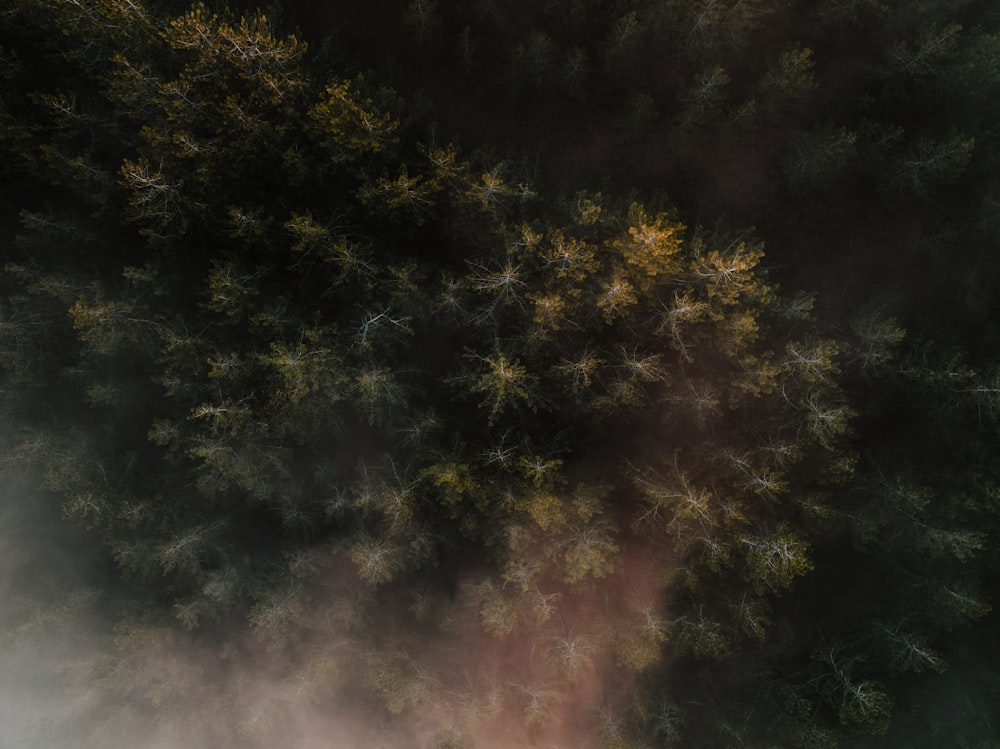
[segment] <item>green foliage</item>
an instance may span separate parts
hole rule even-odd
[[[416,32],[416,41],[419,46],[428,45],[437,35],[440,31],[440,21],[438,17],[437,0],[411,0],[404,12],[403,21]]]
[[[951,134],[945,139],[922,138],[910,147],[895,163],[889,177],[889,188],[894,191],[921,197],[931,196],[938,188],[948,185],[958,179],[972,157],[975,144],[974,139],[956,132]]]
[[[534,31],[523,41],[514,46],[510,63],[511,77],[516,86],[523,77],[531,88],[539,89],[542,85],[552,74],[554,68],[555,46],[552,40],[546,33],[539,31]]]
[[[772,532],[768,531],[758,535],[748,535],[740,538],[741,551],[745,556],[747,566],[744,574],[759,593],[769,589],[773,591],[789,586],[794,579],[812,570],[814,566],[808,555],[808,543],[796,537],[788,528],[779,528]]]
[[[747,2],[728,0],[698,0],[694,2],[670,2],[671,10],[681,16],[682,44],[691,54],[700,55],[710,54],[720,48],[738,49],[745,45],[749,34],[760,26],[769,13],[773,12],[775,4],[766,0],[754,0]]]
[[[616,19],[608,34],[605,44],[606,65],[613,71],[626,71],[637,53],[643,29],[636,12],[631,11]]]
[[[765,111],[772,116],[777,116],[783,109],[800,103],[813,93],[817,87],[813,71],[812,50],[796,44],[782,52],[776,61],[767,71],[758,83],[758,91]]]
[[[827,186],[854,168],[857,157],[856,141],[858,136],[844,128],[826,128],[819,131],[799,135],[793,141],[789,158],[785,165],[785,170],[789,185],[795,191],[809,191]]]
[[[940,28],[934,26],[926,27],[921,31],[914,43],[898,42],[889,47],[886,52],[886,62],[888,70],[894,74],[915,77],[925,77],[937,73],[941,68],[942,63],[954,55],[958,45],[958,38],[962,30],[961,24],[953,23]]]
[[[677,123],[682,129],[701,125],[716,114],[721,107],[725,97],[724,89],[730,82],[729,76],[721,65],[716,65],[703,71],[697,75],[692,84],[684,88],[678,98],[682,108],[677,117]]]
[[[852,268],[854,247],[884,246],[892,283],[955,273],[954,257],[989,257],[994,218],[995,135],[985,101],[996,87],[993,33],[930,2],[906,14],[876,1],[827,0],[817,8],[773,2],[552,3],[540,6],[413,1],[378,33],[398,42],[397,20],[415,42],[395,80],[410,86],[428,57],[450,91],[449,65],[462,67],[463,115],[439,113],[446,127],[483,127],[472,147],[492,139],[504,151],[462,153],[441,130],[315,29],[315,50],[260,11],[161,2],[16,0],[0,16],[0,144],[4,157],[0,239],[10,262],[0,276],[0,413],[6,465],[34,472],[120,573],[101,572],[148,624],[124,618],[121,654],[161,640],[178,625],[239,652],[247,626],[266,645],[276,698],[236,719],[241,740],[260,747],[281,731],[286,702],[368,702],[435,727],[417,742],[457,745],[512,719],[540,744],[573,720],[607,746],[822,746],[883,732],[915,673],[929,679],[946,669],[960,627],[988,626],[997,532],[995,443],[1000,401],[989,326],[963,320],[982,339],[967,360],[918,341],[916,303],[866,299],[835,273],[822,281],[844,299],[787,292],[778,286],[834,246]],[[528,167],[539,153],[577,162],[582,135],[603,170],[603,193],[579,189],[591,179]],[[709,215],[723,209],[741,223],[758,217],[783,254],[765,258],[762,241]],[[137,691],[138,711],[180,699],[169,674]],[[685,226],[666,198],[624,189],[631,183],[666,185],[704,225]],[[502,98],[492,85],[500,77],[531,96]],[[643,180],[642,161],[679,176]],[[703,678],[666,681],[696,660]],[[562,123],[558,141],[543,140],[549,121]],[[851,29],[853,42],[818,30]],[[769,129],[746,136],[761,113]],[[127,657],[101,673],[127,673]],[[788,191],[767,188],[783,172]]]

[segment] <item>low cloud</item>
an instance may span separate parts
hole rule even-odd
[[[529,589],[518,588],[482,572],[464,574],[452,588],[434,581],[371,593],[344,557],[333,553],[311,588],[299,592],[304,602],[279,634],[255,632],[245,618],[194,631],[131,609],[128,599],[101,588],[110,569],[91,535],[61,520],[56,499],[19,482],[6,490],[0,520],[0,605],[3,645],[0,661],[0,746],[24,749],[98,748],[194,749],[281,746],[289,749],[453,747],[598,747],[599,737],[615,730],[615,718],[629,698],[635,671],[627,667],[632,648],[660,648],[649,617],[660,608],[665,561],[659,553],[634,546],[607,578],[576,586],[543,577]],[[512,606],[508,632],[489,631],[494,606]]]

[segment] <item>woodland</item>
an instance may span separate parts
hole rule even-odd
[[[1000,748],[1000,643],[992,602],[1000,591],[1000,326],[1000,8],[989,0],[290,0],[259,6],[249,0],[5,0],[0,22],[0,747],[382,749],[776,749]]]

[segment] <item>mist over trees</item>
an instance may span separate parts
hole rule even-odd
[[[669,0],[463,3],[440,0],[321,5],[111,0],[10,0],[0,14],[0,421],[4,489],[0,493],[0,739],[15,746],[823,747],[993,746],[1000,693],[991,609],[998,574],[1000,378],[994,313],[1000,232],[997,137],[999,15],[987,2],[752,2]]]

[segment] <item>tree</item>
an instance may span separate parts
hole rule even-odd
[[[120,173],[131,193],[130,204],[133,210],[132,219],[141,223],[150,223],[158,229],[167,229],[179,234],[184,233],[188,222],[185,216],[185,203],[182,192],[183,180],[171,178],[161,170],[160,166],[154,167],[148,159],[142,158],[137,161],[124,160]]]
[[[712,617],[705,615],[704,607],[699,605],[695,611],[691,611],[672,623],[676,633],[675,640],[678,652],[684,654],[689,653],[696,658],[709,657],[717,658],[726,655],[731,651],[732,643],[725,631],[723,624]]]
[[[613,27],[607,36],[604,49],[606,69],[614,73],[628,72],[635,62],[635,58],[639,51],[643,32],[643,26],[635,11],[630,11],[616,19]]]
[[[525,200],[531,198],[530,193],[525,186],[517,187],[509,183],[505,177],[508,168],[506,164],[501,162],[487,171],[481,173],[478,180],[467,177],[460,184],[464,196],[469,205],[477,205],[496,219],[507,212],[509,201],[516,196]],[[463,173],[468,171],[464,168]]]
[[[812,50],[796,44],[782,52],[775,63],[768,69],[758,84],[759,96],[764,109],[770,116],[775,117],[784,109],[798,104],[805,100],[816,88],[813,70]]]
[[[350,550],[350,559],[356,566],[361,579],[373,586],[383,585],[391,581],[404,570],[407,561],[403,550],[397,542],[387,539],[381,539],[370,536],[360,536]]]
[[[483,319],[493,318],[497,309],[509,306],[523,307],[524,303],[523,295],[526,284],[522,277],[522,266],[507,258],[501,265],[494,267],[475,265],[470,279],[472,288],[489,299],[480,314]]]
[[[558,705],[566,699],[565,695],[556,689],[543,684],[529,682],[515,685],[522,694],[524,721],[527,726],[543,726],[550,721]]]
[[[862,373],[869,375],[885,371],[898,356],[897,349],[906,336],[906,331],[900,327],[894,318],[885,318],[874,312],[857,317],[850,325],[855,337],[849,343],[848,357],[861,369]]]
[[[786,345],[785,360],[781,366],[787,371],[794,372],[798,380],[807,383],[830,383],[839,370],[834,362],[838,354],[837,344],[831,340],[802,343],[793,340]]]
[[[520,42],[513,47],[510,65],[510,74],[515,91],[522,87],[518,85],[522,78],[526,79],[533,90],[537,92],[550,79],[555,63],[556,47],[550,36],[542,31],[534,30],[524,41]]]
[[[692,84],[684,88],[679,95],[680,111],[676,117],[676,121],[681,128],[697,127],[705,123],[720,110],[724,99],[724,89],[731,80],[721,65],[715,65],[698,74]]]
[[[744,593],[740,599],[731,603],[736,624],[744,635],[752,639],[763,641],[771,622],[770,616],[771,608],[765,599],[751,596]]]
[[[519,617],[518,601],[512,594],[504,590],[503,586],[498,586],[492,579],[488,578],[479,583],[466,586],[471,596],[471,604],[477,608],[482,626],[492,635],[502,637],[511,633],[517,625]]]
[[[737,50],[744,45],[748,34],[760,26],[763,18],[775,9],[769,0],[699,0],[693,3],[671,2],[681,16],[680,27],[683,31],[682,44],[689,53],[698,57],[704,57],[721,47]]]
[[[380,177],[374,185],[363,187],[359,194],[361,201],[371,206],[376,212],[383,212],[392,217],[402,216],[405,220],[411,220],[418,226],[423,224],[433,211],[434,197],[442,188],[432,179],[427,181],[421,173],[411,177],[404,166],[402,173],[394,179],[387,177]]]
[[[625,275],[621,274],[613,277],[603,284],[596,301],[596,305],[603,315],[605,322],[609,324],[620,318],[624,317],[630,309],[636,305],[638,298],[634,288]]]
[[[651,127],[657,118],[657,112],[655,100],[648,93],[640,92],[631,97],[627,105],[625,115],[625,132],[628,137],[633,138],[640,136]]]
[[[151,622],[172,617],[232,657],[256,650],[243,635],[251,627],[263,644],[275,708],[250,699],[243,743],[272,745],[293,711],[286,699],[364,704],[363,684],[384,701],[386,726],[431,724],[425,743],[459,741],[439,720],[465,731],[504,729],[504,710],[524,713],[527,738],[550,739],[574,712],[560,702],[601,692],[607,701],[581,730],[616,746],[693,742],[832,747],[835,735],[881,730],[902,672],[940,669],[948,628],[985,616],[997,522],[991,443],[1000,409],[995,372],[900,351],[901,329],[882,315],[851,320],[767,279],[794,251],[767,260],[752,233],[685,227],[663,197],[560,193],[558,172],[544,189],[523,179],[523,153],[463,156],[428,119],[327,43],[316,54],[256,10],[240,15],[199,4],[176,16],[131,0],[14,0],[0,15],[0,140],[9,179],[0,225],[12,262],[0,277],[0,407],[18,451],[121,569],[106,584]],[[992,92],[990,65],[991,34],[955,32],[948,8],[921,7],[890,22],[906,43],[872,51],[880,30],[821,46],[829,56],[892,63],[886,81],[926,92],[920,118],[904,97],[876,99],[870,76],[841,81],[809,111],[789,112],[815,90],[812,53],[790,42],[782,14],[749,58],[739,48],[780,3],[765,0],[623,3],[602,20],[600,3],[569,0],[521,14],[416,1],[398,15],[426,45],[439,21],[471,70],[478,55],[514,60],[519,75],[538,91],[557,80],[575,97],[591,84],[591,57],[634,79],[620,95],[643,123],[655,105],[676,101],[686,154],[653,159],[694,190],[686,202],[709,207],[731,199],[716,190],[724,168],[781,164],[799,207],[836,246],[872,246],[872,225],[839,203],[836,227],[816,196],[849,174],[884,175],[883,234],[908,224],[916,197],[932,223],[943,209],[923,199],[956,180],[972,206],[983,197],[964,171],[974,152],[989,173],[988,112],[966,102],[970,91]],[[762,109],[792,141],[702,132],[722,109],[743,123]],[[712,666],[658,694],[662,674],[682,675],[686,659],[722,659],[723,689]],[[614,114],[562,102],[598,141]],[[764,224],[796,246],[778,193]],[[756,693],[762,671],[796,695],[772,704]],[[476,627],[505,640],[453,654],[438,642],[481,643]],[[135,701],[176,699],[157,679]],[[832,577],[802,577],[827,558],[839,561]],[[886,581],[886,595],[868,596],[864,573]],[[985,252],[990,217],[968,246]],[[952,111],[969,112],[962,133],[950,130]],[[939,99],[942,73],[963,88]],[[250,689],[227,683],[227,705]],[[786,114],[828,124],[777,122]],[[861,477],[851,480],[855,437]],[[891,122],[922,122],[910,135]],[[690,148],[723,150],[698,160]],[[168,701],[152,713],[176,715]]]
[[[614,539],[615,528],[609,520],[601,518],[588,523],[576,522],[570,524],[558,538],[556,548],[561,555],[564,568],[564,580],[570,584],[576,584],[590,577],[599,579],[606,576],[613,570],[620,547]]]
[[[256,297],[260,294],[259,281],[265,274],[265,269],[258,269],[252,272],[246,269],[238,257],[234,257],[214,263],[208,277],[208,288],[209,300],[206,304],[211,311],[222,313],[234,321],[249,317],[255,306]]]
[[[471,27],[467,26],[458,34],[458,41],[456,45],[456,52],[466,75],[471,75],[476,59],[478,48],[478,42],[472,34]]]
[[[390,369],[383,367],[361,370],[355,378],[352,391],[357,399],[357,403],[365,414],[369,425],[383,425],[389,422],[392,409],[401,407],[405,405],[403,389]]]
[[[643,497],[643,505],[635,523],[640,527],[648,527],[654,530],[661,529],[673,537],[678,545],[682,548],[709,534],[722,520],[717,514],[716,499],[709,490],[694,485],[676,465],[673,476],[664,478],[651,470],[635,474],[633,481]]]
[[[931,76],[939,72],[944,61],[953,56],[958,46],[958,38],[962,31],[961,24],[953,23],[940,28],[933,26],[922,28],[913,46],[902,40],[890,46],[885,53],[887,67],[890,74],[904,75],[912,79]]]
[[[858,154],[856,146],[857,134],[844,128],[825,127],[808,133],[797,134],[792,141],[792,147],[784,167],[789,186],[796,192],[815,190],[831,184],[855,167]]]
[[[304,330],[298,343],[272,341],[269,353],[258,356],[260,363],[272,369],[279,377],[281,397],[293,404],[297,404],[312,393],[321,393],[326,399],[339,400],[342,382],[332,363],[338,360],[334,350],[321,344],[325,336],[324,331],[318,329]]]
[[[820,445],[828,450],[834,450],[837,446],[850,431],[850,422],[855,413],[848,406],[828,401],[825,396],[817,392],[812,392],[804,399],[803,408],[805,415],[805,427],[808,434]]]
[[[613,631],[610,637],[612,650],[619,664],[634,671],[641,671],[659,662],[662,652],[663,644],[667,641],[671,631],[671,625],[654,608],[644,606],[632,617],[613,624]]]
[[[628,273],[628,278],[642,294],[648,294],[654,284],[668,280],[678,275],[681,267],[679,260],[682,246],[682,237],[685,227],[673,220],[665,213],[650,215],[644,206],[634,203],[629,208],[627,238],[623,237],[615,240],[613,246],[621,255]]]
[[[365,84],[362,78],[356,82],[338,81],[327,85],[324,96],[310,111],[310,116],[316,125],[321,143],[328,151],[335,162],[350,161],[365,153],[378,153],[394,144],[399,123],[388,113],[379,111],[371,99],[363,96],[358,90],[358,86]]]
[[[595,351],[588,349],[579,354],[573,359],[564,359],[553,368],[559,378],[565,382],[565,386],[570,392],[579,397],[592,386],[599,370],[607,363],[605,359],[599,357]]]
[[[825,0],[818,14],[823,22],[838,29],[862,28],[887,12],[890,8],[881,0]]]
[[[808,556],[809,544],[800,538],[788,527],[779,527],[773,531],[764,530],[762,534],[747,534],[740,537],[738,541],[740,549],[746,561],[746,567],[742,575],[751,582],[757,592],[762,593],[769,590],[775,592],[788,587],[796,577],[806,574],[815,567]]]
[[[887,184],[890,191],[918,197],[929,197],[937,189],[953,182],[959,177],[971,159],[975,144],[974,139],[953,131],[947,138],[940,140],[928,137],[921,138],[907,149],[906,153],[897,159],[891,168]]]
[[[880,639],[887,650],[891,668],[895,671],[909,671],[920,673],[927,669],[941,673],[947,669],[947,664],[941,656],[928,642],[928,638],[906,628],[904,621],[894,625],[889,625],[882,623],[877,626],[876,635]]]
[[[437,14],[437,0],[411,0],[403,14],[403,22],[416,32],[416,43],[422,47],[432,43],[440,29],[441,22]]]
[[[592,661],[590,654],[593,648],[586,637],[574,636],[555,638],[549,652],[563,676],[571,683],[578,683],[583,677],[585,671],[591,667]]]
[[[476,376],[469,376],[472,381],[471,392],[479,394],[483,396],[478,405],[489,411],[488,421],[491,425],[505,412],[512,408],[524,407],[533,410],[537,407],[533,392],[536,379],[518,359],[509,359],[505,354],[498,352],[495,356],[483,356],[468,353],[467,357],[480,363],[481,372]]]
[[[366,667],[365,680],[381,696],[390,712],[396,714],[417,706],[427,699],[434,685],[420,670],[417,664],[407,652],[398,649],[394,651],[373,650],[363,654],[362,659]]]
[[[734,305],[741,297],[755,292],[764,288],[760,278],[754,271],[763,256],[763,248],[758,244],[749,246],[745,241],[735,240],[722,250],[708,249],[700,242],[696,243],[689,267],[692,279],[705,287],[709,298],[724,306]]]
[[[586,51],[574,45],[566,51],[559,74],[559,80],[571,98],[580,100],[584,97],[591,74],[590,62]]]
[[[827,698],[837,709],[837,713],[841,724],[857,728],[874,734],[885,733],[892,707],[891,700],[884,690],[883,685],[874,680],[856,676],[854,671],[864,663],[860,658],[852,658],[842,659],[835,647],[829,649],[825,655],[827,663],[831,670],[831,683],[828,688]]]

